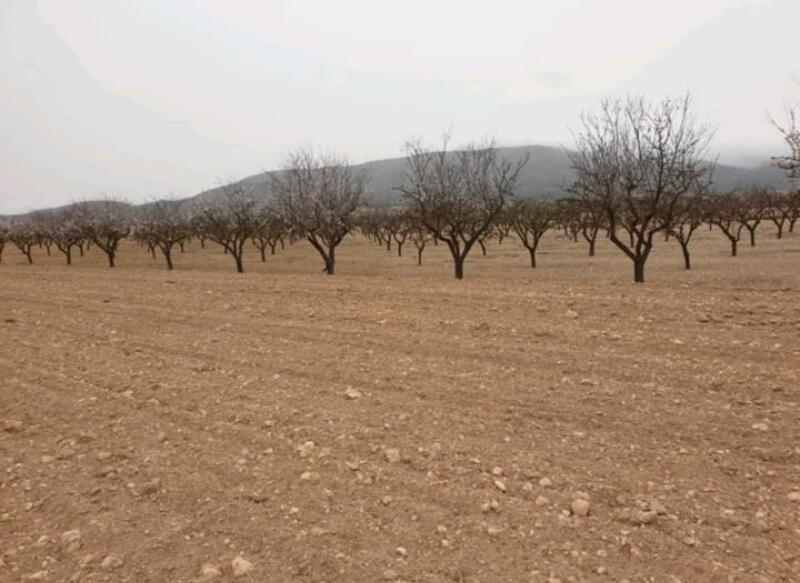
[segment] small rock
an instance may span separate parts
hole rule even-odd
[[[385,452],[385,459],[390,463],[397,463],[401,461],[401,455],[398,449],[387,449]]]
[[[48,576],[48,571],[42,570],[31,574],[25,577],[26,580],[35,581],[45,580]]]
[[[544,496],[540,495],[535,499],[535,505],[540,507],[548,505],[550,502],[550,500]]]
[[[23,425],[22,421],[16,420],[4,420],[3,425],[4,431],[11,433],[18,433],[22,431]]]
[[[354,400],[358,399],[362,397],[362,393],[358,390],[351,387],[348,387],[346,391],[345,390],[345,395],[347,399]]]
[[[406,557],[408,553],[407,554],[407,549],[401,546],[400,546],[396,548],[396,553],[402,557]]]
[[[102,560],[101,567],[106,570],[114,570],[122,566],[124,562],[121,557],[115,554],[109,554]]]
[[[800,502],[800,491],[794,491],[796,492],[792,492],[787,495],[788,500],[792,502]]]
[[[311,528],[311,532],[312,536],[321,536],[325,535],[327,531],[320,527],[316,526]]]
[[[40,459],[41,459],[41,463],[46,464],[52,463],[53,462],[55,458],[53,456],[47,455],[42,455]]]
[[[578,317],[578,313],[572,309],[568,309],[565,314],[566,317],[570,319],[577,319]]]
[[[383,579],[387,581],[392,581],[397,579],[398,575],[394,570],[390,569],[386,569],[383,573]]]
[[[220,567],[212,563],[206,563],[201,566],[200,571],[200,575],[202,579],[212,579],[217,578],[222,576],[222,571]]]
[[[96,454],[96,459],[99,461],[104,461],[109,459],[112,457],[112,453],[108,451],[101,451]]]
[[[315,443],[309,440],[305,442],[301,445],[296,448],[299,453],[302,458],[309,457],[312,453],[315,447]]]
[[[657,511],[653,510],[648,511],[638,510],[631,514],[631,522],[638,525],[645,525],[654,523],[657,519],[658,515]]]
[[[156,478],[152,480],[144,483],[139,487],[138,492],[139,496],[146,496],[152,494],[157,493],[161,486],[161,482],[159,478]]]
[[[385,506],[387,506],[391,504],[393,500],[392,496],[386,495],[381,498],[381,503]]]
[[[502,476],[503,474],[503,470],[501,467],[497,466],[492,469],[492,474],[495,476]]]
[[[590,509],[590,505],[588,501],[581,498],[577,498],[572,501],[570,508],[572,513],[577,516],[584,517],[588,516]]]
[[[74,529],[63,532],[61,536],[62,540],[65,544],[69,544],[81,540],[81,531],[78,529]]]
[[[494,484],[497,489],[504,493],[508,490],[504,482],[498,479],[496,479],[495,481],[494,479]]]
[[[308,471],[301,473],[300,480],[304,481],[313,482],[317,482],[319,479],[319,475],[317,472]]]
[[[539,485],[546,488],[552,486],[552,482],[549,478],[545,477],[544,477],[539,480]]]
[[[768,430],[768,425],[769,424],[761,422],[763,423],[756,423],[752,425],[752,429],[764,432]]]
[[[240,556],[236,556],[231,562],[231,566],[233,574],[236,577],[244,576],[250,572],[254,569],[253,563],[247,560]]]
[[[491,526],[487,528],[487,532],[489,536],[494,537],[498,536],[502,533],[502,529],[498,527],[492,526]]]

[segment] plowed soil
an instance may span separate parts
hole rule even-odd
[[[755,249],[744,243],[734,259],[719,232],[698,231],[692,272],[685,272],[677,244],[660,240],[643,285],[633,285],[630,262],[603,240],[594,259],[586,256],[586,247],[550,233],[533,271],[523,249],[513,240],[491,243],[485,258],[477,248],[467,262],[465,281],[454,281],[443,245],[428,248],[421,268],[409,243],[402,258],[356,236],[338,251],[337,275],[328,278],[310,246],[300,241],[261,264],[256,249],[249,249],[243,276],[217,246],[191,243],[171,273],[134,243],[125,244],[112,271],[95,249],[69,267],[38,249],[32,267],[9,245],[0,271],[0,581],[237,582],[509,582],[524,581],[737,582],[800,581],[800,234],[779,240],[764,226]]]

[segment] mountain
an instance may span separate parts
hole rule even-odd
[[[565,188],[574,181],[567,150],[546,146],[499,147],[499,155],[514,162],[527,154],[531,157],[520,175],[517,195],[523,197],[548,198],[558,198],[566,195]],[[404,157],[367,162],[358,166],[368,171],[367,200],[376,205],[397,203],[402,199],[397,189],[401,184],[404,167]],[[791,188],[783,171],[767,164],[754,167],[733,166],[720,164],[716,167],[714,178],[717,191],[723,192],[756,184],[783,189]],[[266,172],[243,179],[242,183],[251,189],[256,196],[268,198],[272,172]],[[219,187],[205,191],[187,199],[185,203],[206,202],[222,195],[223,189]]]
[[[567,150],[555,147],[534,145],[528,146],[499,148],[499,155],[514,162],[527,154],[531,157],[522,172],[516,194],[521,197],[556,198],[565,196],[565,187],[574,181]],[[394,204],[402,200],[397,188],[401,185],[405,162],[403,157],[368,162],[357,166],[366,169],[369,177],[366,196],[368,202],[375,205]],[[723,192],[756,184],[783,189],[791,188],[783,171],[765,163],[761,166],[750,167],[726,165],[717,165],[714,177],[717,191]],[[272,171],[258,174],[245,178],[241,181],[256,197],[269,199]],[[223,195],[224,187],[217,187],[182,200],[183,204],[189,206],[201,202],[209,202]]]

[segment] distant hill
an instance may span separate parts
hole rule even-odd
[[[521,175],[517,195],[523,197],[548,198],[558,198],[565,195],[565,187],[573,182],[574,178],[567,152],[561,148],[534,145],[528,146],[499,148],[500,155],[512,161],[521,159],[526,153],[531,156]],[[404,167],[404,157],[367,162],[359,166],[367,169],[369,177],[367,189],[367,201],[374,205],[395,204],[401,201],[401,196],[397,189],[401,184]],[[784,189],[792,188],[783,171],[765,163],[763,166],[749,167],[722,165],[717,166],[714,178],[717,191],[722,192],[755,184]],[[266,199],[270,198],[270,188],[272,171],[258,174],[242,179],[242,183],[249,187],[255,196]],[[181,200],[186,205],[213,200],[223,195],[223,187],[218,187]]]
[[[566,195],[565,187],[575,181],[567,152],[560,148],[544,146],[500,147],[500,155],[512,161],[519,160],[526,154],[530,154],[530,160],[523,170],[516,195],[523,197],[548,198],[558,198]],[[368,162],[358,166],[367,168],[369,177],[367,196],[369,202],[376,205],[398,203],[402,197],[396,189],[401,184],[405,158],[395,158]],[[716,189],[722,192],[755,184],[784,189],[791,188],[782,170],[766,164],[758,167],[744,167],[724,165],[717,166],[714,177]],[[266,172],[245,178],[241,181],[250,188],[256,196],[268,198],[272,172]],[[187,203],[212,200],[222,194],[222,188],[214,188],[187,199]]]

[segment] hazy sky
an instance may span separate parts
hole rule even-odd
[[[452,124],[456,140],[493,135],[503,144],[568,144],[580,113],[609,93],[640,93],[654,98],[690,90],[695,94],[698,113],[718,129],[716,147],[725,159],[735,153],[760,156],[783,153],[780,139],[765,121],[767,110],[780,111],[786,100],[800,98],[797,25],[800,21],[800,0],[493,0],[489,2],[419,0],[385,1],[83,0],[0,0],[0,213],[22,211],[105,194],[137,201],[170,194],[188,196],[227,178],[241,177],[278,166],[288,150],[298,145],[311,145],[348,155],[355,161],[401,155],[403,142],[413,136],[435,136]]]

